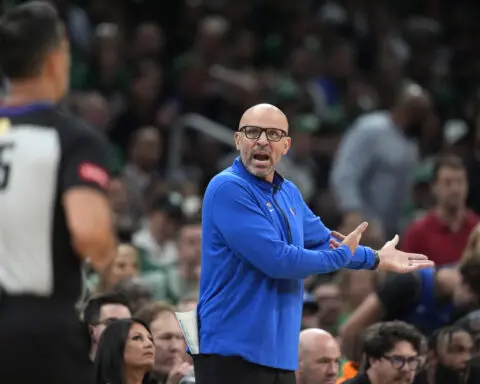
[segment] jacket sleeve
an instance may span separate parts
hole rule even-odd
[[[346,266],[351,258],[351,253],[347,246],[343,246],[335,250],[309,250],[293,245],[289,245],[279,237],[273,225],[267,218],[257,203],[255,196],[238,182],[232,181],[226,181],[218,186],[214,192],[213,199],[213,221],[216,228],[221,234],[226,244],[233,252],[237,256],[250,263],[271,278],[286,279],[296,279],[305,278],[312,274],[322,274],[332,272]]]
[[[303,226],[304,232],[304,245],[306,249],[317,250],[328,250],[331,237],[331,232],[323,223],[319,217],[314,214],[306,204],[302,201],[304,208],[304,222]],[[345,267],[349,269],[372,269],[375,263],[375,256],[373,251],[370,247],[359,246],[351,259]]]

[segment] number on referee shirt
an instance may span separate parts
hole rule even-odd
[[[8,186],[10,175],[11,167],[9,161],[7,157],[7,153],[13,148],[13,143],[0,143],[0,191],[5,190]]]

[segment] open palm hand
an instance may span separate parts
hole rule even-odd
[[[379,270],[390,271],[400,273],[407,273],[434,266],[434,262],[428,259],[428,257],[424,255],[415,253],[409,253],[396,249],[400,237],[396,234],[394,238],[386,243],[379,252],[380,262],[378,268]]]
[[[427,256],[420,254],[403,252],[403,251],[396,249],[396,247],[399,241],[399,236],[395,235],[393,239],[385,243],[385,244],[379,252],[380,262],[377,269],[381,271],[388,271],[400,273],[407,273],[434,266],[434,262],[430,260],[429,261]],[[330,248],[334,249],[341,245],[340,241],[344,241],[347,237],[336,231],[332,232],[332,238],[330,241]]]

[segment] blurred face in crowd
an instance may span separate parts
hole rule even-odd
[[[151,329],[154,339],[156,350],[156,355],[154,371],[161,375],[168,375],[174,366],[176,364],[185,359],[186,353],[186,346],[183,335],[174,314],[168,311],[164,311],[158,315],[156,319],[151,324]]]
[[[370,359],[370,366],[369,371],[378,378],[379,382],[387,384],[409,384],[413,383],[415,375],[420,366],[422,361],[412,344],[406,341],[399,341],[392,350],[387,353],[382,357],[378,359]]]
[[[466,331],[460,331],[450,335],[446,335],[438,341],[437,352],[439,362],[457,370],[466,370],[468,364],[472,357],[473,348],[474,346],[472,338]]]
[[[202,229],[200,224],[196,224],[194,225],[186,225],[181,228],[179,235],[179,251],[181,255],[182,259],[189,261],[198,261],[201,253],[201,249]]]
[[[129,308],[121,304],[104,304],[101,308],[97,324],[92,326],[92,338],[94,343],[97,344],[103,332],[110,322],[119,319],[124,319],[131,318],[132,314]]]
[[[128,195],[127,191],[126,186],[123,180],[118,178],[115,178],[111,180],[109,187],[108,194],[109,201],[111,205],[112,209],[115,213],[125,213],[128,209]]]
[[[139,266],[138,253],[136,249],[132,246],[127,244],[121,244],[117,249],[117,254],[113,262],[112,266],[108,270],[105,283],[108,287],[112,287],[124,278],[128,278],[138,276],[139,272]]]
[[[174,238],[177,232],[178,226],[177,221],[164,211],[159,210],[151,213],[150,216],[150,227],[152,234],[159,244]]]
[[[222,52],[224,38],[227,31],[228,25],[226,21],[222,18],[216,17],[208,17],[201,21],[196,36],[196,41],[195,43],[196,47],[202,54],[206,58],[210,58],[215,57]]]
[[[404,109],[405,117],[405,121],[403,125],[404,131],[407,136],[417,139],[421,137],[427,124],[433,117],[432,106],[430,98],[420,87],[413,85],[405,91]]]
[[[439,169],[436,181],[434,183],[433,190],[439,206],[449,211],[455,211],[463,207],[464,207],[468,191],[468,184],[466,171],[463,169],[459,169],[445,166]]]
[[[436,350],[432,355],[429,362],[431,366],[435,371],[436,383],[459,383],[463,382],[467,379],[469,370],[469,364],[472,358],[474,350],[474,343],[470,334],[465,331],[459,331],[454,333],[448,333],[439,338]]]
[[[117,25],[113,23],[100,23],[95,30],[95,36],[94,40],[95,46],[96,63],[100,74],[104,80],[111,81],[116,74],[122,62],[121,57],[121,44],[122,42],[119,29]]]
[[[288,135],[288,121],[285,115],[277,108],[268,104],[259,104],[247,110],[241,118],[239,126],[239,131],[235,133],[235,140],[236,148],[240,151],[240,155],[243,163],[249,172],[253,175],[271,182],[273,181],[274,171],[276,166],[283,156],[287,154],[291,144],[290,138],[284,135]],[[262,129],[267,129],[267,131],[262,131]]]
[[[111,115],[109,107],[107,101],[100,93],[96,92],[91,92],[81,97],[79,101],[79,114],[82,119],[88,124],[100,130],[104,131],[107,127],[109,123]]]
[[[300,338],[299,368],[297,374],[297,382],[300,384],[335,384],[338,376],[339,366],[341,355],[340,349],[337,341],[330,334],[317,330],[310,329],[303,332]]]
[[[164,45],[164,37],[161,28],[157,24],[148,22],[139,25],[135,32],[135,39],[134,50],[137,56],[158,56],[162,50]]]
[[[255,55],[255,51],[256,47],[255,46],[256,42],[255,37],[252,32],[243,29],[237,37],[233,50],[235,59],[244,64],[251,64],[253,59]]]
[[[144,127],[138,131],[131,148],[131,160],[141,169],[147,171],[153,171],[159,164],[161,156],[162,142],[160,132],[155,127]]]
[[[155,351],[153,338],[149,331],[142,325],[138,323],[134,323],[130,329],[127,341],[126,342],[124,350],[124,362],[127,367],[136,368],[142,368],[146,370],[149,370],[153,368],[155,359]]]
[[[343,43],[335,48],[331,55],[329,59],[329,64],[331,72],[333,76],[340,79],[344,79],[348,77],[352,72],[354,68],[354,54],[351,45],[347,43]]]
[[[315,65],[314,59],[312,53],[308,50],[303,48],[299,48],[291,54],[290,59],[289,67],[293,77],[300,81],[304,81],[309,80],[314,73]]]
[[[342,302],[341,293],[339,288],[336,284],[330,283],[322,284],[315,289],[313,294],[319,308],[319,315],[320,325],[323,327],[332,326],[336,324],[342,312]]]
[[[191,102],[195,102],[201,99],[205,94],[208,86],[209,80],[209,74],[208,70],[205,66],[200,63],[195,62],[190,64],[186,67],[182,73],[178,86],[181,93],[183,97],[187,100]]]
[[[178,246],[179,254],[179,262],[183,268],[187,271],[189,276],[184,277],[199,278],[201,258],[201,235],[202,237],[201,225],[186,225],[181,228],[179,235],[179,242]]]
[[[136,277],[124,279],[118,283],[114,289],[119,293],[121,293],[128,301],[133,313],[135,313],[144,305],[149,302],[152,298],[152,294],[148,286],[140,278]]]
[[[131,92],[133,97],[138,104],[144,107],[150,107],[156,103],[159,94],[163,85],[163,81],[164,81],[162,69],[154,62],[146,60],[139,64],[139,75],[132,80],[131,85]]]

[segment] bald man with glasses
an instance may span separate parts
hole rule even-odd
[[[286,384],[295,383],[295,371],[298,366],[298,347],[303,298],[303,279],[310,275],[334,272],[340,268],[361,269],[379,269],[406,272],[433,265],[425,256],[404,253],[395,249],[398,237],[389,242],[379,252],[359,245],[362,233],[369,224],[363,223],[346,237],[336,233],[336,237],[308,207],[296,186],[274,171],[277,165],[290,148],[289,125],[286,115],[274,105],[260,104],[248,109],[241,118],[238,131],[234,133],[235,145],[240,154],[231,166],[218,174],[210,182],[204,196],[202,219],[202,259],[199,302],[197,308],[200,353],[194,355],[196,384],[218,384],[227,382],[231,384],[257,383]]]

